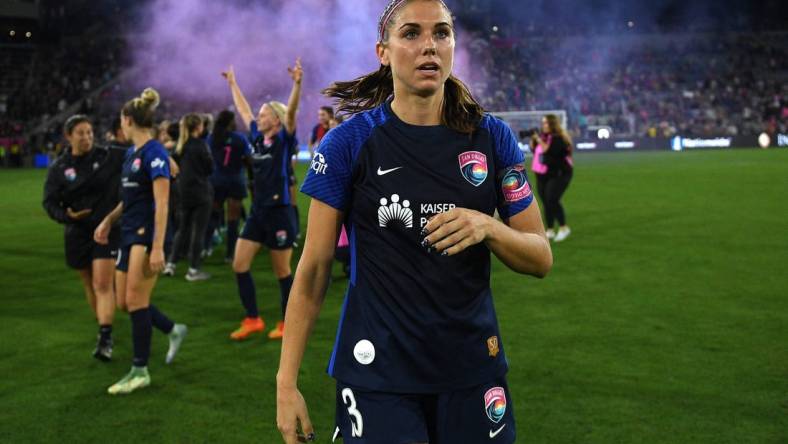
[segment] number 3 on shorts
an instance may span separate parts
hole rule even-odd
[[[350,388],[344,388],[341,393],[343,402],[347,407],[348,412],[351,417],[352,433],[352,437],[362,437],[363,429],[363,419],[361,413],[357,410],[356,401],[353,393]]]

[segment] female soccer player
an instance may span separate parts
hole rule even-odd
[[[262,105],[255,120],[250,107],[237,82],[232,67],[224,74],[230,87],[235,105],[245,125],[249,129],[254,151],[252,157],[253,185],[252,208],[236,247],[233,265],[241,300],[247,314],[239,328],[230,335],[232,339],[243,340],[253,333],[263,331],[264,323],[258,312],[254,284],[250,271],[253,259],[263,246],[269,247],[274,274],[279,281],[282,313],[284,319],[288,298],[293,281],[290,264],[296,229],[291,203],[293,198],[290,191],[290,179],[289,168],[293,150],[297,143],[295,136],[297,110],[300,99],[303,71],[299,60],[293,68],[288,68],[293,84],[287,107],[279,102],[269,102]],[[280,340],[284,330],[284,322],[280,321],[267,337]]]
[[[306,343],[323,301],[340,224],[347,224],[351,253],[351,275],[328,373],[337,380],[337,433],[350,443],[511,443],[515,441],[515,425],[506,381],[507,363],[490,292],[490,252],[516,272],[545,277],[553,263],[550,247],[522,165],[523,157],[510,127],[484,112],[465,87],[452,73],[455,39],[451,12],[441,0],[392,0],[380,18],[377,48],[380,70],[352,81],[336,83],[325,92],[339,100],[339,111],[357,115],[329,133],[318,150],[324,167],[313,165],[301,189],[312,198],[306,240],[288,310],[277,385],[277,423],[287,444],[298,442],[298,423],[306,439],[314,439],[313,428],[297,385],[299,369]],[[504,222],[493,218],[496,208]]]
[[[238,237],[239,221],[241,217],[242,202],[247,196],[247,182],[243,169],[253,151],[249,140],[244,136],[236,132],[235,113],[226,110],[219,113],[214,128],[214,132],[209,136],[208,140],[215,164],[214,173],[211,179],[214,189],[214,211],[220,213],[213,218],[221,220],[221,213],[224,209],[224,202],[227,201],[226,225],[227,229],[226,236],[227,240],[225,257],[228,262],[232,261]],[[212,226],[209,231],[213,232],[216,226]]]
[[[177,263],[184,254],[188,252],[189,260],[189,269],[184,279],[191,282],[210,279],[210,274],[200,270],[204,238],[213,203],[213,189],[209,179],[213,171],[213,159],[206,143],[200,138],[204,127],[202,116],[192,113],[183,117],[180,122],[179,136],[175,149],[175,156],[180,166],[180,174],[178,179],[179,197],[179,226],[174,239],[174,247],[163,274],[174,275]]]
[[[572,140],[562,127],[557,116],[551,114],[543,117],[542,126],[543,136],[538,138],[539,143],[543,148],[543,162],[547,168],[547,172],[544,177],[543,184],[539,184],[540,192],[543,196],[548,237],[554,237],[554,241],[559,242],[564,241],[572,232],[567,224],[564,209],[561,203],[561,198],[568,188],[573,175],[572,146]],[[553,230],[556,220],[558,221],[559,229],[557,233]]]
[[[120,250],[116,264],[117,272],[115,277],[118,305],[129,312],[131,320],[134,351],[133,366],[127,375],[108,389],[109,394],[127,394],[151,384],[147,364],[150,353],[152,324],[168,335],[170,344],[165,362],[170,363],[176,354],[187,331],[186,325],[174,323],[149,302],[158,276],[165,264],[165,248],[170,178],[170,163],[166,150],[160,142],[152,138],[154,111],[159,102],[159,95],[154,89],[146,88],[141,96],[126,103],[121,112],[121,128],[135,146],[128,150],[122,168],[122,181],[121,202],[96,228],[94,238],[100,244],[107,244],[110,227],[122,216]]]
[[[126,149],[113,147],[105,148],[94,147],[93,127],[90,120],[84,115],[74,115],[67,120],[64,127],[65,136],[70,146],[53,164],[48,173],[44,193],[43,206],[52,219],[65,225],[65,252],[67,265],[78,272],[88,301],[99,324],[98,342],[92,356],[100,360],[109,361],[112,355],[112,326],[115,308],[113,283],[114,265],[121,233],[117,227],[112,227],[105,245],[97,244],[93,238],[93,232],[102,219],[116,206],[119,198],[120,172]]]

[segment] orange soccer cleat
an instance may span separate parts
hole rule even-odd
[[[284,331],[284,322],[282,321],[278,321],[280,322],[277,322],[276,328],[270,331],[268,335],[269,340],[270,339],[282,339]]]
[[[261,317],[251,318],[246,317],[241,323],[240,327],[236,330],[230,335],[231,339],[236,340],[243,340],[247,338],[251,334],[264,331],[265,324]]]

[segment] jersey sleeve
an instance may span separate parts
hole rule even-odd
[[[513,132],[507,124],[498,118],[488,116],[488,127],[492,136],[496,154],[496,163],[495,167],[496,179],[497,209],[502,219],[508,219],[525,210],[532,204],[534,197],[524,164],[524,158]]]
[[[68,219],[66,214],[66,210],[62,207],[60,200],[60,195],[61,181],[56,177],[58,169],[56,168],[57,163],[50,166],[44,188],[44,195],[42,204],[49,217],[59,223],[67,223]]]
[[[170,171],[169,156],[166,151],[162,146],[156,146],[147,153],[144,163],[144,167],[151,181],[153,181],[159,177],[170,178],[171,176]]]
[[[313,158],[306,177],[301,188],[302,192],[340,211],[345,211],[350,199],[354,145],[358,144],[351,129],[353,125],[347,125],[342,128],[338,128],[330,132],[324,137]]]
[[[262,137],[262,135],[259,130],[258,127],[257,123],[254,119],[250,124],[250,129],[248,139],[250,142],[254,142],[257,138]]]
[[[251,156],[253,153],[253,148],[251,143],[249,139],[241,136],[242,135],[236,135],[237,142],[239,147],[241,147],[242,156],[245,157]]]

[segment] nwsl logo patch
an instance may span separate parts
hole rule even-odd
[[[65,178],[70,182],[72,182],[76,179],[77,175],[76,172],[74,168],[69,168],[64,171]]]
[[[516,202],[529,197],[533,194],[526,177],[525,168],[521,165],[517,165],[507,171],[503,178],[501,187],[505,201],[511,203]]]
[[[494,387],[486,392],[484,396],[484,402],[485,410],[489,419],[495,423],[499,423],[505,414],[507,402],[504,389],[500,387]]]
[[[136,158],[132,163],[131,167],[131,171],[136,173],[137,172],[140,170],[141,166],[141,160],[140,158]]]
[[[488,175],[488,169],[486,155],[477,151],[469,151],[459,155],[459,162],[462,175],[468,182],[477,187],[481,185],[486,179]]]

